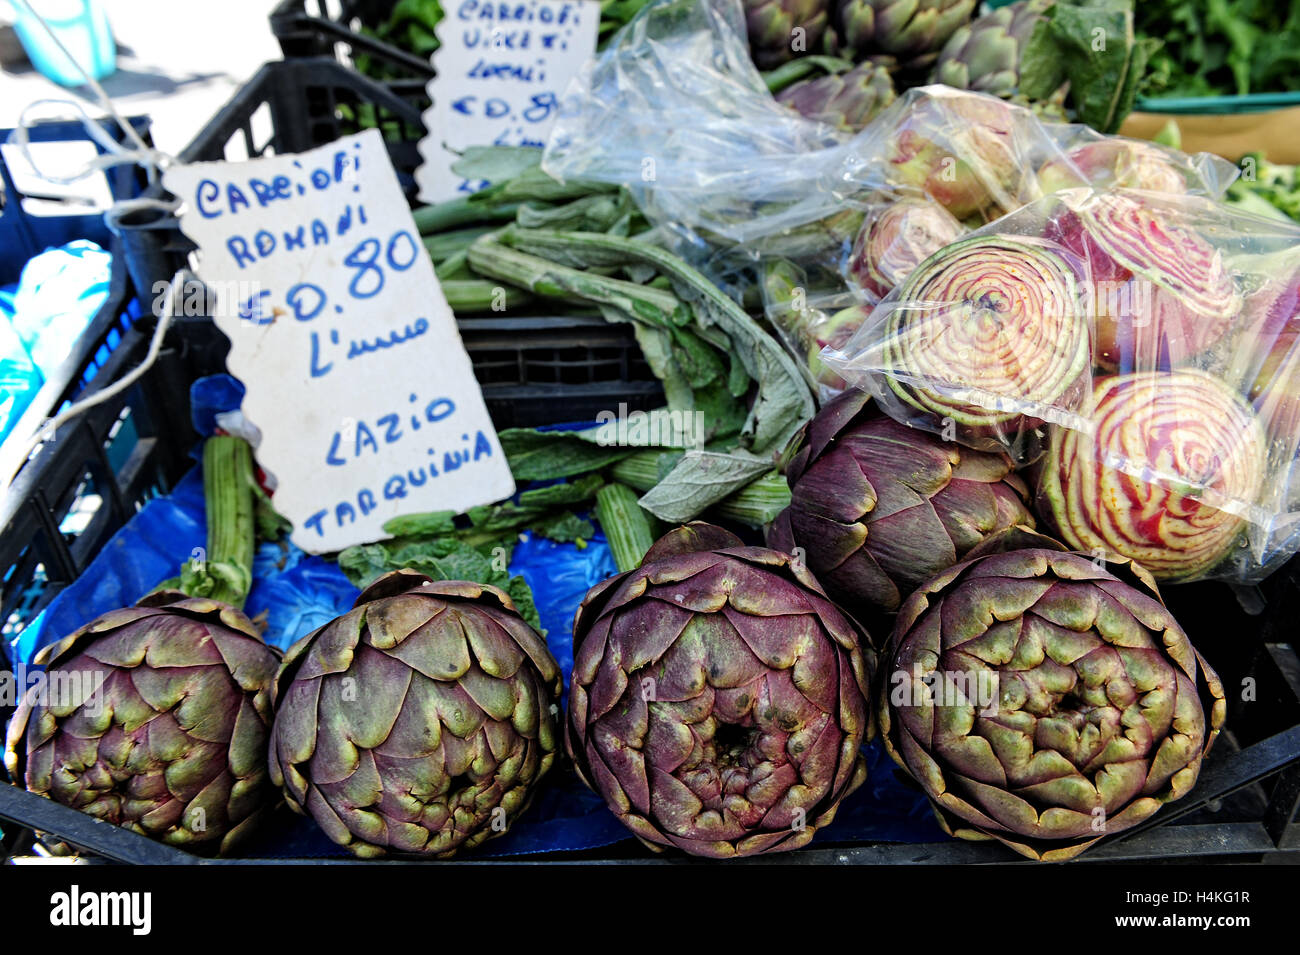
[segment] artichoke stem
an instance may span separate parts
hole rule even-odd
[[[242,609],[249,588],[243,581],[250,581],[255,544],[254,472],[250,447],[242,438],[220,435],[208,438],[203,451],[204,488],[207,522],[207,552],[203,559],[212,572],[203,575],[211,583],[204,595]],[[226,567],[236,569],[234,574],[221,572]]]
[[[596,492],[597,514],[608,541],[616,564],[621,573],[637,568],[654,541],[654,536],[648,515],[640,505],[632,489],[623,484],[611,483],[603,486]]]

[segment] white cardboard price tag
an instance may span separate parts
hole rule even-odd
[[[473,193],[489,184],[483,180],[468,182],[450,169],[466,146],[499,145],[544,147],[567,86],[594,54],[601,9],[597,0],[531,0],[500,2],[489,0],[456,0],[444,6],[445,16],[435,29],[441,45],[430,57],[436,73],[427,86],[432,105],[423,116],[428,133],[418,144],[423,163],[415,173],[421,200],[437,202]]]
[[[232,341],[227,367],[246,386],[243,413],[262,433],[257,460],[277,481],[274,505],[294,524],[293,542],[308,552],[321,553],[384,538],[382,523],[399,514],[446,509],[458,511],[511,496],[514,484],[450,310],[424,249],[378,130],[370,130],[303,154],[179,166],[166,172],[164,186],[184,202],[180,227],[200,248],[199,275],[215,294],[217,325]]]

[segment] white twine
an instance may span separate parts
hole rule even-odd
[[[38,22],[52,41],[74,66],[94,93],[100,105],[122,130],[130,145],[115,141],[97,121],[93,120],[79,102],[63,99],[45,99],[34,101],[24,108],[8,142],[17,147],[35,174],[46,182],[67,185],[115,166],[129,164],[144,167],[150,185],[157,185],[161,172],[178,162],[173,156],[149,146],[129,121],[120,114],[104,89],[71,54],[48,23],[37,13],[30,0],[15,0]],[[28,127],[33,123],[28,114],[35,108],[49,106],[70,107],[82,124],[88,136],[105,151],[68,176],[56,176],[40,169],[31,155]],[[74,403],[38,427],[17,459],[17,471],[7,479],[10,484],[38,447],[54,438],[58,429],[77,416],[119,394],[136,383],[155,364],[174,313],[176,296],[183,282],[183,272],[178,271],[169,282],[148,352],[142,362],[116,382],[88,398]],[[120,219],[142,210],[156,210],[170,216],[179,205],[179,201],[142,197],[116,201],[104,215],[105,223],[114,234],[120,234]]]

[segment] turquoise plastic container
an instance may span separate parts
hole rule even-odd
[[[46,77],[63,86],[75,87],[86,83],[82,74],[76,67],[78,63],[92,78],[99,80],[115,71],[116,65],[116,51],[107,16],[100,0],[30,0],[32,7],[49,25],[76,62],[69,60],[23,3],[10,2],[16,17],[14,29],[32,64]]]

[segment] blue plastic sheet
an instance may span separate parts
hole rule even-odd
[[[28,660],[37,647],[60,637],[110,609],[129,605],[176,571],[205,538],[201,475],[196,467],[167,496],[149,502],[112,540],[80,579],[62,592],[38,621],[21,634],[15,659]],[[259,547],[254,568],[254,583],[245,608],[252,617],[265,614],[268,642],[283,649],[351,607],[358,593],[335,564],[274,542]],[[583,787],[570,767],[562,761],[542,786],[528,811],[505,836],[489,841],[474,851],[479,857],[593,849],[631,837],[599,799]],[[608,546],[600,533],[583,548],[528,535],[514,549],[510,571],[524,576],[533,591],[548,643],[562,668],[566,686],[573,659],[571,633],[573,616],[588,588],[616,571]],[[870,768],[868,783],[844,802],[833,826],[817,836],[815,844],[868,841],[919,842],[944,838],[920,793],[902,781],[877,741],[864,749]],[[250,855],[281,858],[322,858],[346,855],[309,820],[282,811],[248,849]],[[195,408],[196,417],[210,413],[212,409]],[[210,386],[206,394],[220,393],[220,387]]]

